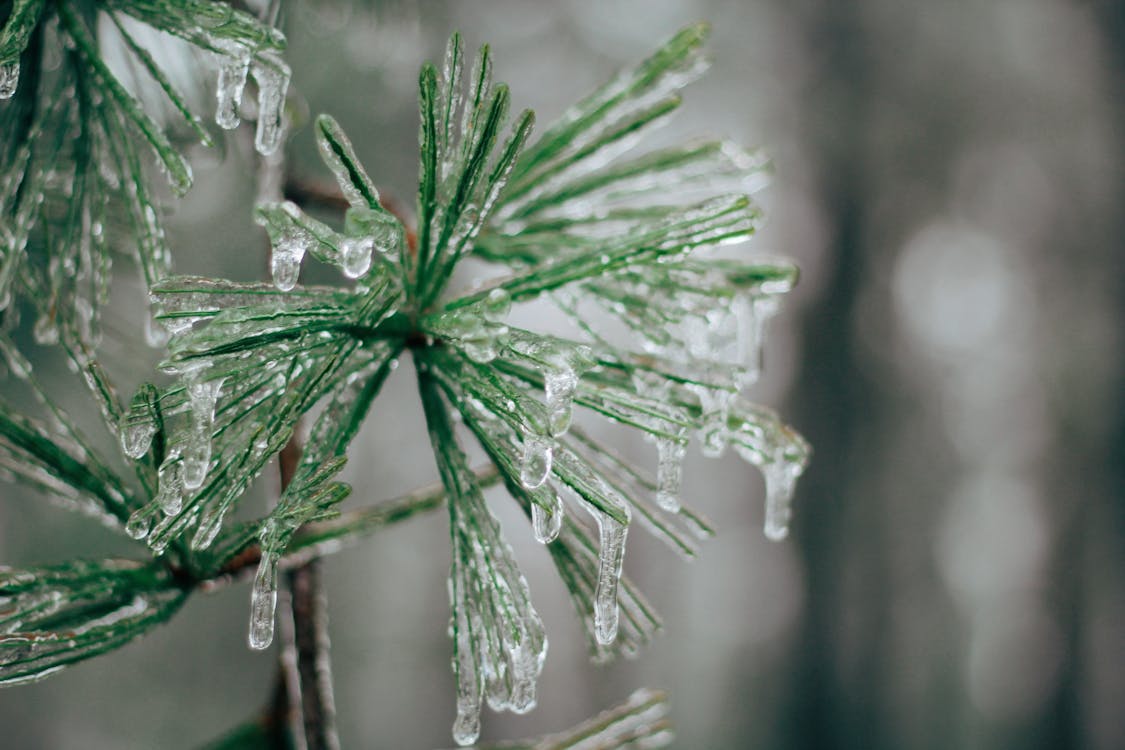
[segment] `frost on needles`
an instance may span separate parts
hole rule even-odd
[[[64,320],[60,339],[99,400],[142,489],[133,491],[87,452],[60,450],[46,428],[0,411],[0,466],[31,462],[30,478],[61,474],[116,527],[149,546],[155,559],[133,568],[83,568],[33,585],[22,571],[7,572],[0,591],[34,611],[66,604],[74,587],[95,586],[108,614],[88,627],[102,636],[92,654],[111,649],[173,614],[191,585],[223,579],[253,552],[249,644],[261,650],[272,642],[279,568],[309,552],[323,554],[387,521],[379,509],[335,517],[350,488],[335,480],[388,375],[409,354],[443,491],[405,498],[411,513],[446,499],[451,545],[451,631],[456,682],[454,739],[464,746],[477,741],[482,706],[519,712],[533,708],[548,641],[523,574],[482,491],[498,480],[529,518],[531,534],[548,549],[585,626],[595,659],[635,654],[660,626],[659,618],[622,572],[628,534],[635,521],[687,559],[713,530],[681,500],[682,463],[692,438],[709,457],[732,450],[761,470],[766,482],[765,534],[776,540],[786,536],[793,488],[809,457],[808,445],[772,412],[743,396],[760,374],[764,327],[798,277],[795,266],[780,259],[709,257],[711,249],[751,238],[761,218],[751,195],[765,183],[766,163],[760,155],[723,140],[638,152],[636,144],[680,107],[679,90],[703,72],[704,25],[682,30],[654,54],[581,100],[533,140],[534,113],[510,114],[510,91],[492,80],[491,52],[485,45],[468,65],[459,34],[451,37],[441,70],[426,64],[420,74],[420,170],[415,224],[389,210],[337,122],[323,114],[314,124],[318,148],[349,206],[334,225],[314,218],[292,201],[263,202],[254,215],[271,240],[270,284],[168,275],[158,224],[128,140],[114,141],[125,122],[147,137],[142,111],[126,98],[102,102],[90,137],[129,178],[123,196],[142,238],[140,258],[159,324],[169,336],[162,370],[173,377],[169,388],[145,383],[123,407],[83,348],[84,332]],[[260,99],[256,145],[265,153],[280,144],[288,70],[277,56],[281,35],[225,8],[243,26],[158,23],[179,5],[118,1],[106,5],[122,35],[129,33],[119,14],[176,33],[218,56],[217,123],[234,128],[247,76],[256,79]],[[227,520],[253,480],[292,438],[302,417],[311,428],[293,475],[272,512],[255,522]],[[35,642],[35,618],[13,618],[0,641],[0,680],[39,676],[74,659],[36,662],[17,637]],[[636,717],[663,712],[662,702],[639,693],[634,706],[589,735],[615,741],[625,734],[667,739]],[[599,418],[631,428],[652,444],[650,459],[640,466],[619,456],[592,425]],[[573,325],[570,337],[519,327],[515,308],[536,298],[555,305]],[[488,281],[468,291],[451,291],[454,270],[471,255],[496,269]],[[0,83],[15,98],[43,87],[12,66],[5,26]],[[309,258],[341,269],[340,286],[301,285],[301,267]],[[60,10],[59,25],[103,81],[79,18]],[[4,182],[0,202],[26,225],[36,213]],[[178,153],[149,137],[176,183]],[[474,471],[462,446],[477,442],[491,465]],[[144,595],[128,599],[116,581],[136,578]],[[20,287],[33,293],[45,287],[25,273]],[[15,161],[24,170],[37,149],[27,146]],[[16,3],[19,13],[40,13],[33,1]],[[11,244],[0,272],[15,262]],[[215,29],[243,29],[216,38]]]

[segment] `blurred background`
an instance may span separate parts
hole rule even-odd
[[[1125,748],[1125,209],[1125,6],[1114,0],[853,0],[696,0],[438,2],[325,0],[284,6],[297,109],[334,114],[349,132],[369,170],[388,194],[412,205],[417,177],[417,71],[423,59],[438,59],[448,33],[460,28],[470,46],[493,44],[496,76],[512,86],[514,106],[532,106],[543,124],[623,65],[639,60],[684,24],[701,19],[713,23],[712,70],[687,91],[685,107],[657,142],[707,133],[763,147],[774,161],[774,184],[761,195],[769,223],[745,252],[790,255],[802,265],[802,282],[771,324],[764,377],[751,396],[777,410],[814,445],[814,459],[797,489],[793,533],[781,544],[762,537],[762,478],[733,455],[715,463],[689,453],[684,496],[721,530],[690,566],[641,533],[631,535],[625,569],[665,617],[665,632],[634,662],[592,667],[564,588],[512,502],[490,497],[527,572],[551,642],[537,709],[526,717],[485,713],[483,740],[516,738],[569,727],[646,685],[670,690],[679,748]],[[33,686],[0,692],[0,745],[13,748],[191,748],[251,716],[268,698],[276,655],[245,648],[248,589],[242,586],[190,601],[180,616],[139,643]],[[344,748],[449,748],[454,691],[449,663],[446,518],[436,513],[382,533],[326,563],[337,702]],[[252,222],[254,160],[247,145],[231,141],[225,155],[196,153],[197,186],[169,218],[179,271],[247,279],[263,276],[265,239]],[[404,368],[391,382],[351,454],[352,504],[370,504],[436,479],[414,386]],[[0,513],[0,561],[19,564],[131,551],[91,525],[6,486]],[[124,279],[104,357],[136,380],[153,359],[140,342],[138,286]],[[296,132],[289,154],[297,174],[325,180],[307,125]],[[622,446],[647,461],[652,446]]]

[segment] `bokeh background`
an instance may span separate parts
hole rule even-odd
[[[483,739],[515,738],[563,728],[621,700],[641,684],[670,690],[679,748],[1021,748],[1125,748],[1125,261],[1125,6],[1114,0],[697,0],[439,2],[326,0],[285,4],[297,112],[330,112],[340,118],[379,185],[409,204],[416,184],[416,73],[423,59],[437,59],[449,31],[460,28],[470,45],[493,44],[497,78],[512,84],[514,105],[535,107],[541,122],[692,20],[713,23],[712,71],[688,90],[682,113],[657,140],[711,133],[765,148],[776,174],[762,198],[770,221],[746,252],[788,255],[802,264],[802,282],[770,329],[765,377],[751,395],[779,410],[814,445],[814,460],[798,487],[793,534],[780,545],[761,536],[763,486],[756,472],[732,456],[716,462],[689,453],[684,494],[721,529],[690,566],[641,533],[632,535],[625,567],[665,617],[665,633],[635,662],[592,667],[562,585],[512,502],[490,496],[527,573],[552,641],[536,711],[523,717],[485,713]],[[249,717],[268,699],[276,655],[246,649],[247,587],[191,600],[180,616],[139,643],[31,686],[0,692],[0,746],[11,748],[191,748]],[[345,748],[449,748],[454,685],[449,665],[446,520],[437,514],[386,531],[326,563],[340,727]],[[170,218],[179,271],[250,279],[265,270],[265,240],[252,221],[254,160],[245,144],[231,140],[224,155],[196,153],[197,185]],[[353,504],[388,498],[436,478],[413,385],[405,370],[392,380],[352,453]],[[0,509],[0,561],[17,564],[130,551],[109,534],[7,486]],[[126,378],[140,379],[153,360],[140,341],[138,288],[123,280],[104,354]],[[324,180],[307,127],[297,131],[289,153],[296,172]],[[622,445],[639,460],[653,460],[650,445]],[[63,391],[77,386],[62,372],[50,376]]]

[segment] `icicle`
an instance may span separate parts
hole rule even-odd
[[[158,416],[155,406],[158,397],[155,387],[146,383],[138,391],[132,400],[119,431],[122,448],[127,456],[134,459],[140,459],[146,454],[158,429]]]
[[[340,259],[342,270],[347,277],[353,279],[358,278],[370,270],[372,263],[372,256],[375,245],[374,239],[370,237],[356,238],[347,237],[343,239],[340,245]]]
[[[617,636],[619,614],[617,596],[618,587],[621,575],[627,527],[600,511],[593,512],[599,528],[600,545],[597,582],[594,605],[595,619],[595,636],[599,644],[608,645],[614,642]]]
[[[187,386],[191,411],[191,425],[184,445],[182,474],[184,486],[189,489],[197,489],[202,485],[206,476],[211,458],[211,437],[215,406],[221,389],[222,379],[200,382],[189,374]]]
[[[277,599],[277,557],[263,542],[262,555],[252,588],[251,594],[250,615],[248,641],[250,648],[257,650],[265,650],[271,643],[273,638],[275,614]]]
[[[796,480],[804,468],[800,462],[779,460],[762,467],[766,488],[764,532],[767,538],[778,542],[787,537],[791,515],[791,502]]]
[[[553,500],[551,510],[545,509],[537,503],[531,504],[533,530],[536,539],[541,543],[546,544],[555,540],[561,529],[564,513],[561,497],[553,491],[550,494]]]
[[[257,83],[259,92],[258,105],[258,116],[255,140],[255,148],[260,154],[267,155],[274,153],[281,143],[284,126],[284,107],[291,74],[289,66],[277,57],[262,55],[253,65],[251,72]]]
[[[662,508],[670,512],[678,512],[680,508],[680,493],[682,481],[682,466],[687,447],[681,442],[671,438],[657,437],[656,442],[658,454],[657,485],[657,504]]]
[[[553,442],[548,438],[532,434],[525,434],[523,438],[524,448],[522,459],[520,480],[522,485],[528,489],[534,489],[542,485],[546,480],[551,470],[553,455]]]
[[[715,458],[721,457],[725,451],[730,437],[730,429],[728,423],[730,405],[734,397],[733,393],[721,389],[704,386],[691,385],[687,387],[699,397],[702,413],[698,434],[701,444],[700,449],[704,456]]]
[[[744,368],[744,374],[739,385],[743,387],[753,384],[760,376],[762,368],[762,354],[765,338],[765,324],[779,311],[779,301],[775,295],[769,295],[756,295],[740,301],[735,307],[735,313],[738,319],[738,360]]]
[[[240,122],[238,111],[241,101],[250,65],[250,51],[241,45],[229,42],[220,44],[215,42],[222,52],[217,87],[217,106],[215,120],[220,127],[228,130],[237,128]]]
[[[295,287],[298,279],[302,260],[310,245],[302,235],[292,234],[278,239],[272,248],[271,257],[271,273],[275,286],[282,291],[290,291]]]
[[[158,491],[155,500],[157,506],[168,516],[176,515],[181,511],[184,487],[183,464],[179,451],[174,448],[161,464],[158,470]]]
[[[18,60],[0,66],[0,99],[10,99],[15,93],[17,88],[20,71],[20,64]]]

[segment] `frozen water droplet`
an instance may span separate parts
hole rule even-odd
[[[158,469],[158,489],[156,503],[167,516],[176,515],[181,509],[184,489],[183,466],[180,455],[174,451],[167,456]]]
[[[779,460],[762,467],[766,488],[766,497],[764,531],[767,538],[777,542],[787,537],[791,515],[791,504],[795,483],[802,469],[801,463]]]
[[[252,586],[251,597],[249,631],[248,640],[250,648],[257,650],[264,650],[272,643],[277,597],[277,562],[275,558],[264,551]]]
[[[282,140],[284,128],[284,107],[291,74],[290,67],[276,56],[261,55],[253,66],[252,73],[257,83],[259,92],[258,105],[258,116],[255,140],[255,148],[260,154],[269,155],[276,151]]]
[[[619,611],[617,598],[618,584],[621,577],[627,526],[598,510],[595,515],[599,530],[600,544],[597,582],[594,602],[595,624],[595,634],[597,642],[603,645],[613,644],[617,636]]]
[[[551,435],[557,437],[565,434],[569,427],[571,420],[573,399],[579,380],[574,370],[568,366],[564,366],[545,373],[545,384],[546,404],[548,415],[548,429]]]
[[[495,323],[501,323],[505,320],[511,309],[511,298],[509,293],[503,288],[497,288],[492,290],[481,304],[481,313],[486,320]]]
[[[546,480],[551,470],[553,455],[553,443],[550,439],[532,434],[524,435],[524,447],[522,459],[520,480],[522,485],[528,489],[534,489],[542,485]]]
[[[546,544],[555,540],[561,529],[564,513],[561,499],[557,494],[552,492],[553,499],[552,508],[548,511],[535,502],[531,504],[533,532],[538,542]]]
[[[0,66],[0,99],[7,99],[12,97],[16,93],[20,71],[20,65],[18,60]]]
[[[238,112],[250,66],[250,52],[239,44],[229,43],[219,47],[224,53],[221,57],[216,94],[217,96],[216,122],[221,128],[230,130],[238,127],[240,121]]]
[[[461,746],[468,746],[474,744],[480,736],[480,712],[479,707],[465,711],[460,706],[452,729],[453,739]]]
[[[156,406],[158,394],[154,386],[150,384],[143,384],[131,402],[129,410],[122,421],[120,432],[120,439],[123,451],[129,458],[140,459],[146,454],[158,429]]]
[[[298,280],[302,260],[310,244],[305,237],[294,234],[280,237],[274,244],[271,255],[271,272],[275,286],[282,291],[290,291],[295,287]]]
[[[126,534],[133,539],[140,540],[145,538],[149,533],[152,524],[153,514],[153,506],[148,505],[134,511],[130,516],[126,523],[125,530]]]
[[[222,379],[201,382],[190,376],[187,387],[191,411],[191,425],[186,439],[183,445],[183,461],[182,474],[184,486],[189,489],[196,489],[202,486],[208,470],[211,457],[211,437],[215,406],[221,389]]]
[[[375,245],[374,239],[370,237],[356,238],[344,238],[340,245],[341,266],[345,275],[349,278],[355,279],[366,273],[372,266],[372,255]]]
[[[670,438],[658,437],[656,441],[658,456],[657,481],[657,504],[662,508],[670,512],[678,512],[680,508],[680,495],[682,480],[682,468],[686,447],[683,443]]]

